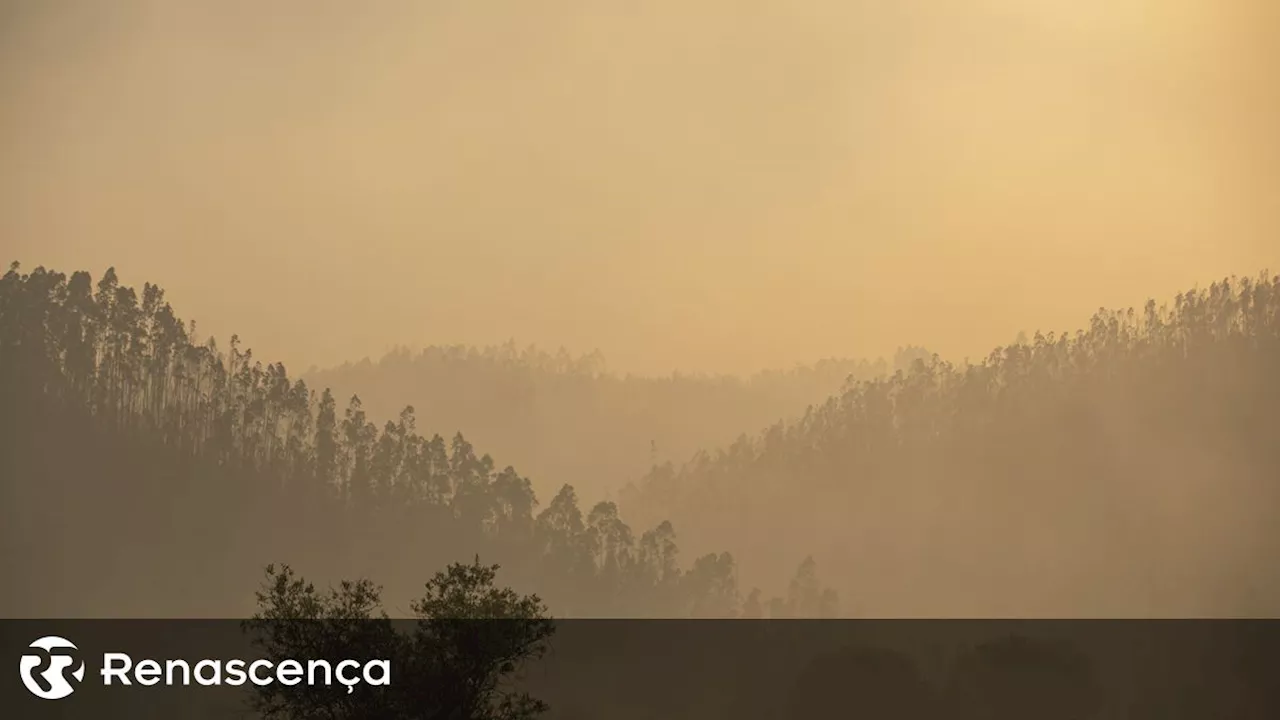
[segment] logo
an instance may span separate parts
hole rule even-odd
[[[26,654],[21,657],[20,672],[23,683],[30,692],[41,699],[55,700],[67,697],[74,692],[75,687],[66,677],[66,672],[76,664],[76,660],[71,654],[63,652],[55,654],[54,650],[78,650],[77,646],[62,637],[54,636],[45,636],[31,643],[29,647],[43,652],[36,654]],[[84,662],[80,661],[77,668],[70,673],[77,683],[83,681],[85,670]],[[47,664],[47,668],[37,673],[37,670]]]
[[[154,686],[190,686],[193,680],[199,686],[241,686],[247,683],[261,687],[277,683],[287,686],[305,685],[332,687],[336,680],[350,695],[361,682],[374,686],[387,686],[391,680],[390,660],[376,659],[363,662],[347,659],[336,662],[320,659],[305,661],[287,659],[276,661],[267,658],[221,660],[205,659],[194,662],[178,659],[157,660],[149,658],[136,661],[128,653],[108,652],[103,654],[99,672],[103,686],[129,685]],[[40,638],[28,646],[35,651],[21,656],[20,673],[24,685],[36,697],[47,700],[57,700],[70,696],[84,680],[87,665],[77,657],[78,647],[64,638],[50,635]]]

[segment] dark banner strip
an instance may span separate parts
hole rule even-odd
[[[241,621],[26,620],[0,622],[0,645],[9,666],[0,689],[4,718],[243,718],[264,712],[278,718],[544,718],[548,720],[627,719],[965,718],[1061,720],[1095,718],[1237,720],[1280,717],[1280,629],[1278,621],[596,621],[354,621],[245,623]]]

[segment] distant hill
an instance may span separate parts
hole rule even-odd
[[[539,492],[552,492],[565,482],[592,496],[610,496],[660,462],[686,460],[701,449],[726,444],[745,431],[753,432],[783,418],[800,417],[808,407],[839,391],[850,379],[865,380],[886,374],[892,366],[884,360],[830,359],[784,371],[766,371],[747,378],[677,374],[660,378],[610,373],[599,352],[575,357],[562,349],[554,354],[532,347],[520,349],[513,343],[491,347],[435,346],[416,351],[397,349],[376,362],[368,360],[306,373],[304,377],[312,386],[329,387],[342,400],[358,393],[369,416],[379,421],[396,417],[405,404],[413,404],[421,427],[458,429],[497,456],[524,469]],[[905,365],[923,350],[906,348],[895,359]]]
[[[854,363],[868,372],[801,414],[679,463],[657,461],[614,501],[588,501],[560,478],[542,482],[547,491],[461,433],[437,434],[422,418],[433,404],[458,413],[469,407],[496,438],[518,439],[522,428],[543,433],[529,448],[555,445],[567,469],[586,477],[614,456],[606,441],[629,442],[630,428],[689,427],[715,434],[753,423],[729,410],[735,399],[817,392],[849,369],[837,364],[749,380],[617,378],[602,371],[597,360],[504,349],[407,353],[345,372],[428,378],[421,402],[406,392],[383,421],[360,399],[319,392],[231,341],[224,350],[177,317],[158,286],[125,287],[110,270],[100,279],[15,266],[0,278],[0,570],[14,591],[0,594],[0,615],[235,615],[267,562],[289,562],[316,580],[375,576],[392,596],[410,594],[426,568],[479,556],[504,566],[504,584],[543,595],[557,616],[669,617],[794,616],[1273,616],[1280,611],[1280,342],[1280,277],[1231,278],[1137,310],[1100,311],[1077,333],[1035,333],[972,364],[952,364],[914,348],[901,351],[891,376],[872,363]],[[698,412],[726,424],[712,431],[680,413]]]
[[[681,559],[674,526],[661,521],[645,532],[632,531],[612,501],[585,503],[567,483],[539,496],[522,474],[477,449],[462,433],[419,432],[414,408],[401,404],[393,420],[375,423],[356,396],[344,401],[290,377],[280,363],[263,364],[233,336],[224,351],[177,316],[159,286],[125,287],[111,268],[95,284],[87,272],[65,274],[39,267],[25,274],[16,262],[0,279],[0,573],[8,591],[0,594],[0,615],[12,617],[229,617],[249,609],[262,567],[275,561],[293,564],[321,582],[374,576],[396,594],[420,589],[424,569],[479,556],[503,566],[503,583],[539,593],[558,616],[725,617],[739,613],[736,561],[728,551]],[[795,582],[777,603],[787,613],[836,613],[835,594],[818,583],[814,561],[797,556]],[[491,402],[483,386],[470,386],[484,408]]]
[[[978,364],[957,365],[933,358],[892,376],[858,381],[795,421],[783,422],[681,464],[660,465],[620,496],[622,511],[638,522],[662,517],[685,529],[682,542],[694,551],[708,544],[732,548],[742,562],[743,585],[782,582],[799,547],[813,552],[843,596],[873,614],[1212,615],[1280,613],[1280,441],[1280,276],[1254,278],[1232,278],[1180,294],[1170,304],[1096,313],[1087,328],[1073,333],[1046,333],[994,350]]]

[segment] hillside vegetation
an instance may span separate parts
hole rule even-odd
[[[520,349],[513,342],[497,347],[432,346],[416,352],[401,347],[375,362],[369,360],[304,374],[309,385],[332,388],[337,398],[359,394],[371,419],[394,419],[406,403],[416,407],[418,422],[425,427],[459,429],[479,445],[523,469],[539,493],[550,494],[565,482],[590,496],[609,496],[662,461],[685,461],[700,450],[727,444],[744,431],[766,427],[782,418],[799,417],[808,406],[825,401],[850,379],[871,379],[892,371],[887,360],[830,359],[788,370],[761,372],[749,378],[679,374],[655,377],[611,373],[599,352],[575,357],[563,349],[554,354],[531,347]],[[892,361],[904,367],[926,351],[903,347]]]
[[[503,564],[509,583],[538,592],[559,616],[725,616],[737,613],[736,563],[728,552],[709,553],[681,567],[672,524],[661,521],[644,533],[633,532],[610,501],[580,507],[576,490],[564,484],[542,509],[527,477],[477,451],[464,436],[420,435],[412,406],[380,426],[371,422],[358,396],[341,403],[330,391],[314,392],[279,364],[262,364],[233,337],[225,352],[213,340],[197,343],[195,327],[178,319],[159,287],[147,283],[140,294],[108,270],[95,285],[87,272],[66,275],[39,268],[24,275],[16,262],[0,281],[0,488],[3,501],[4,577],[16,580],[0,602],[3,615],[72,616],[227,616],[242,611],[243,590],[265,564],[284,558],[321,580],[352,576],[381,578],[391,592],[410,589],[427,569],[478,555]],[[810,561],[801,564],[799,593],[822,596]],[[818,603],[797,595],[788,606],[818,607]]]
[[[557,616],[1104,615],[1128,616],[1273,614],[1280,605],[1276,511],[1280,491],[1280,277],[1228,279],[1137,311],[1099,311],[1086,331],[1044,334],[997,350],[980,363],[955,365],[934,357],[888,376],[857,380],[802,416],[683,463],[657,463],[618,499],[584,504],[571,484],[538,494],[527,476],[479,451],[464,434],[421,432],[413,405],[376,424],[360,397],[313,390],[278,364],[261,364],[233,338],[225,351],[178,318],[154,284],[135,292],[109,271],[95,285],[87,273],[23,272],[15,265],[0,281],[0,456],[5,576],[17,580],[3,599],[7,615],[224,615],[239,612],[243,589],[268,562],[286,560],[315,578],[378,577],[392,594],[409,595],[425,569],[476,557],[500,564],[513,587],[539,593]],[[520,362],[546,386],[608,387],[598,372],[529,368],[547,357],[533,353]],[[461,367],[501,366],[513,356],[494,351]],[[428,354],[404,364],[449,365]],[[565,448],[591,455],[589,439]]]
[[[1280,607],[1280,575],[1274,563],[1280,538],[1280,276],[1230,279],[1136,310],[1098,311],[1087,328],[1073,333],[1036,333],[1031,340],[996,349],[980,363],[957,365],[934,358],[886,378],[858,381],[794,422],[782,423],[682,465],[659,465],[621,497],[624,511],[641,522],[660,516],[686,529],[685,543],[695,550],[710,543],[731,548],[742,559],[744,584],[771,581],[788,571],[788,554],[802,547],[838,575],[837,590],[871,614],[1124,615],[1274,614]]]

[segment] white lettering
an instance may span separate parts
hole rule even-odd
[[[280,683],[291,686],[301,682],[303,671],[301,664],[293,660],[285,660],[278,666],[276,675]]]
[[[318,684],[315,677],[317,669],[322,669],[324,673],[324,677],[323,684],[327,686],[332,685],[332,668],[327,661],[319,660],[313,660],[308,663],[308,684],[313,686]]]
[[[291,659],[281,660],[277,666],[264,658],[248,664],[242,658],[226,661],[208,659],[200,660],[193,666],[186,660],[167,660],[162,662],[151,658],[136,662],[126,653],[104,653],[100,673],[104,685],[132,685],[134,681],[143,686],[156,686],[163,680],[166,685],[190,685],[193,675],[197,684],[204,686],[232,685],[239,686],[249,681],[258,686],[266,686],[277,680],[283,685],[294,686],[303,682],[304,669],[301,661]],[[335,680],[346,687],[349,695],[362,681],[370,685],[388,686],[391,682],[390,660],[372,660],[365,663],[347,659],[337,663],[336,668],[325,660],[307,660],[305,673],[307,684],[331,686]]]
[[[389,660],[373,660],[365,665],[363,671],[364,681],[370,685],[375,685],[390,686],[391,670]],[[380,677],[376,679],[371,676],[371,671],[378,668],[381,672]]]
[[[131,684],[126,674],[132,665],[132,660],[127,654],[119,653],[105,653],[103,657],[102,669],[100,673],[103,679],[103,685],[112,685],[112,677],[116,678],[124,685],[129,685]],[[112,667],[115,662],[121,662],[124,664],[119,667]]]
[[[352,693],[355,685],[360,682],[359,678],[348,678],[344,676],[343,671],[345,667],[357,668],[360,664],[351,660],[345,660],[338,663],[335,673],[340,683],[348,687],[348,694]]]
[[[264,678],[259,676],[256,671],[260,668],[271,668],[272,662],[265,660],[257,660],[251,664],[249,672],[251,680],[257,685],[262,686],[268,685],[274,680],[269,676]]]
[[[134,669],[134,677],[140,685],[149,686],[154,686],[160,682],[161,670],[159,663],[153,660],[148,659],[138,662]]]
[[[190,684],[190,673],[191,669],[188,663],[182,660],[169,660],[166,664],[166,684],[171,686],[175,684],[174,676],[176,670],[180,670],[182,679],[181,684],[185,686]]]
[[[217,685],[221,685],[221,662],[207,659],[199,662],[195,667],[194,673],[197,683],[204,686]],[[212,677],[202,677],[201,672],[202,669],[208,669],[212,670]]]
[[[227,678],[226,683],[233,686],[239,686],[244,684],[247,678],[244,668],[245,664],[244,660],[236,660],[227,661],[226,668]]]

